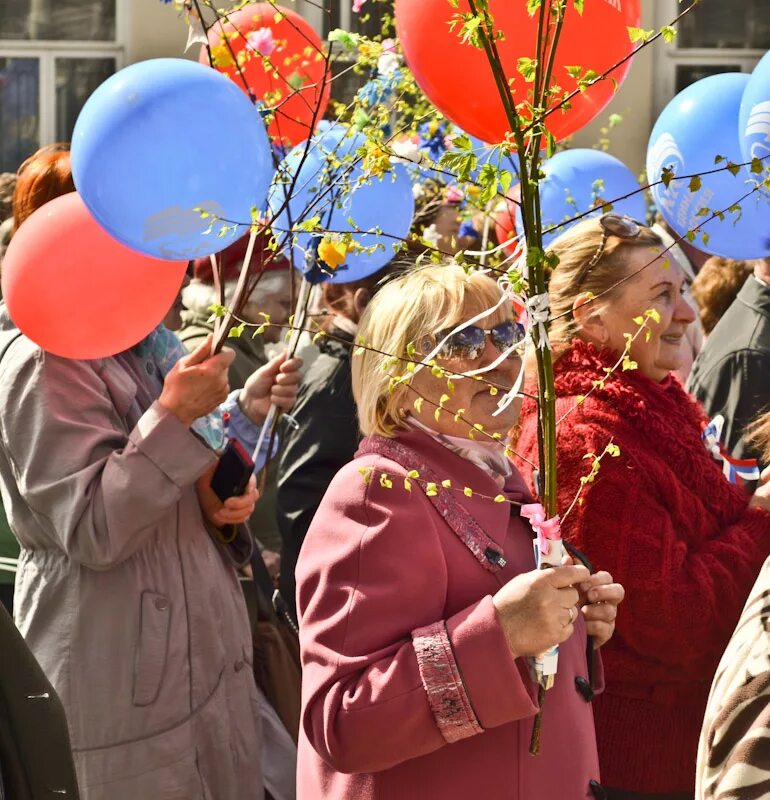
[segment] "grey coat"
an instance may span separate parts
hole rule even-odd
[[[751,275],[739,292],[736,298],[715,327],[695,363],[686,389],[698,399],[709,417],[722,414],[725,420],[723,445],[736,458],[754,458],[760,456],[748,446],[744,438],[745,428],[770,407],[770,288]]]
[[[84,800],[247,800],[263,798],[260,761],[261,729],[258,700],[250,666],[252,647],[246,611],[233,566],[223,546],[215,544],[204,523],[193,484],[214,459],[214,452],[157,403],[143,362],[130,352],[102,360],[77,361],[51,356],[23,336],[12,343],[0,364],[0,487],[9,522],[22,547],[16,587],[16,622],[66,708],[81,793]],[[3,309],[0,351],[13,333]]]

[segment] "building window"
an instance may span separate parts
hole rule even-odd
[[[15,0],[11,3],[0,2],[0,162],[0,171],[14,171],[24,159],[44,144],[70,139],[76,118],[84,103],[96,87],[123,65],[121,13],[127,0]]]
[[[680,22],[676,39],[673,45],[657,45],[655,68],[655,109],[658,114],[674,96],[691,84],[704,77],[725,72],[751,72],[756,64],[770,47],[770,16],[767,12],[767,0],[730,0],[729,3],[701,3]],[[657,0],[655,23],[658,27],[670,23],[683,9],[678,0]]]
[[[363,34],[370,37],[379,37],[382,27],[383,17],[387,14],[393,15],[393,2],[389,0],[370,0],[363,5],[361,12],[354,12],[352,8],[352,0],[329,0],[324,4],[305,1],[298,10],[312,23],[325,40],[333,29],[341,29]],[[332,63],[332,97],[339,102],[350,103],[358,90],[370,77],[349,69],[351,63],[343,58],[336,58]]]

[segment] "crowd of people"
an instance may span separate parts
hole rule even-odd
[[[89,362],[46,353],[20,331],[0,305],[0,489],[2,499],[0,592],[16,626],[2,616],[0,682],[0,782],[9,798],[59,796],[89,800],[168,800],[480,798],[484,800],[670,800],[763,797],[769,792],[770,627],[770,459],[770,263],[709,259],[665,227],[608,214],[575,224],[553,244],[548,341],[554,359],[560,525],[570,555],[551,570],[536,569],[531,522],[542,483],[536,373],[525,313],[493,270],[464,268],[450,257],[426,266],[410,251],[367,279],[318,286],[300,358],[287,355],[281,342],[293,308],[290,266],[259,241],[247,270],[257,280],[238,317],[251,327],[213,356],[210,306],[230,300],[246,254],[246,239],[220,253],[221,296],[208,257],[192,263],[178,303],[148,336],[129,350]],[[66,145],[35,153],[3,186],[14,186],[6,238],[46,201],[74,189]],[[283,414],[275,435],[266,436],[245,493],[222,501],[210,483],[228,436],[254,450],[273,405]],[[460,223],[455,192],[418,218],[451,252],[467,246],[475,230]],[[531,661],[558,645],[560,655],[553,689],[540,692]],[[282,638],[284,664],[265,661],[262,636]],[[298,634],[302,691],[289,677]]]

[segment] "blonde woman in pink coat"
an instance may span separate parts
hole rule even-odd
[[[429,369],[417,370],[410,383],[391,384],[391,376],[406,374],[407,362],[426,354],[456,326],[497,305],[497,309],[450,339],[437,356],[438,365],[456,374],[490,366],[522,335],[495,281],[479,272],[469,276],[457,265],[423,267],[394,280],[380,290],[366,312],[359,331],[369,349],[353,359],[353,389],[364,439],[355,459],[336,475],[310,528],[299,559],[297,579],[303,670],[303,709],[298,761],[299,800],[460,800],[580,800],[602,796],[590,699],[600,683],[600,661],[594,654],[590,671],[586,659],[587,633],[598,647],[612,635],[616,608],[624,592],[606,572],[590,576],[584,565],[566,564],[549,571],[535,571],[532,528],[518,515],[520,504],[532,502],[522,478],[510,464],[499,441],[517,421],[518,405],[494,417],[498,401],[485,381],[455,378],[453,391]],[[530,676],[528,658],[560,644],[559,671],[544,708],[540,756],[528,752],[537,706],[537,685]],[[522,365],[515,354],[494,366],[484,377],[505,389],[514,384]],[[468,438],[469,424],[479,423],[488,435]],[[386,363],[388,353],[401,356],[399,363]],[[493,501],[501,493],[509,503]]]

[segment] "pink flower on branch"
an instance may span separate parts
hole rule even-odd
[[[247,40],[250,47],[264,57],[270,56],[276,48],[276,43],[271,29],[267,27],[262,27],[249,34]]]

